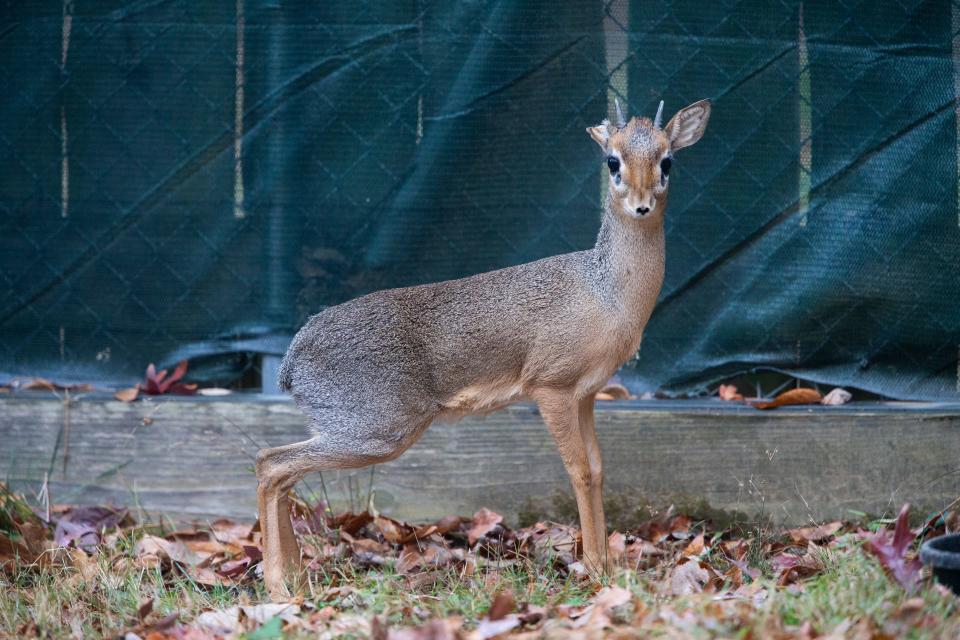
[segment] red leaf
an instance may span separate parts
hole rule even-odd
[[[191,395],[196,392],[197,385],[177,382],[186,374],[188,362],[184,360],[179,362],[172,375],[167,376],[168,370],[164,369],[157,373],[155,365],[151,362],[147,368],[144,382],[141,386],[141,392],[152,395],[159,395],[170,393],[181,395]]]
[[[197,383],[178,383],[168,388],[168,392],[177,395],[191,395],[195,394],[198,387]]]
[[[859,535],[865,542],[865,549],[876,557],[889,576],[894,579],[906,589],[913,589],[919,582],[921,577],[920,572],[922,564],[918,557],[908,557],[909,550],[917,535],[909,529],[909,504],[904,504],[897,517],[894,531],[891,537],[889,530],[883,529],[871,534],[864,532]]]
[[[167,381],[168,383],[172,384],[180,380],[185,374],[187,370],[188,366],[188,360],[181,360],[177,365],[174,371],[170,377]]]
[[[145,378],[145,383],[142,390],[147,394],[156,395],[162,393],[160,389],[159,383],[166,374],[166,370],[162,371],[159,378],[154,364],[150,363],[147,368]]]

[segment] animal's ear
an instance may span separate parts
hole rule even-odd
[[[610,135],[611,134],[609,121],[605,119],[597,126],[587,128],[586,131],[591,137],[602,149],[606,150]]]
[[[708,122],[711,111],[711,104],[709,100],[701,100],[677,112],[663,130],[670,139],[671,149],[675,151],[679,149],[693,145],[702,137]]]

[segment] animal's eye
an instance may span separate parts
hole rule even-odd
[[[672,163],[671,157],[666,157],[662,159],[660,164],[661,172],[663,177],[668,177],[669,173]]]
[[[609,156],[607,159],[607,164],[609,169],[612,174],[617,173],[620,169],[620,162],[617,158],[613,156]]]

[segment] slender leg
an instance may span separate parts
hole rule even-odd
[[[579,401],[579,419],[580,431],[587,455],[591,478],[589,503],[593,522],[596,529],[594,533],[595,539],[600,543],[604,569],[608,574],[611,570],[611,563],[608,551],[606,525],[603,503],[603,487],[604,481],[602,457],[595,431],[594,411],[595,397],[591,395]]]
[[[289,594],[284,579],[295,573],[299,567],[301,558],[299,545],[296,540],[290,519],[290,507],[287,494],[298,481],[309,472],[336,469],[358,468],[377,461],[367,456],[326,455],[320,442],[316,438],[306,441],[260,451],[257,456],[258,498],[259,513],[264,551],[264,579],[271,598],[276,601],[288,598]]]
[[[578,508],[583,539],[583,555],[585,567],[595,577],[604,573],[607,554],[605,528],[601,504],[596,508],[596,500],[603,486],[594,487],[596,483],[591,469],[590,458],[580,426],[580,403],[568,393],[553,391],[539,394],[536,399],[544,420],[554,439],[573,486]]]
[[[285,600],[290,596],[284,581],[300,567],[301,553],[291,524],[288,493],[298,481],[310,472],[336,469],[356,469],[395,458],[415,441],[422,429],[411,429],[412,436],[400,442],[371,440],[363,443],[365,451],[359,453],[356,443],[324,442],[318,437],[297,443],[259,451],[255,465],[258,481],[258,503],[264,552],[264,578],[268,592],[274,601]]]

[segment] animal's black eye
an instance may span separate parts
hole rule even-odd
[[[617,173],[620,168],[620,162],[617,158],[613,156],[609,156],[607,159],[607,164],[609,169],[611,173]]]
[[[661,172],[663,177],[668,176],[672,163],[671,157],[666,157],[662,159],[660,164]]]

